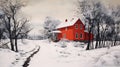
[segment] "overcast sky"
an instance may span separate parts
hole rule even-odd
[[[74,9],[75,11],[75,2],[78,0],[29,0],[28,5],[22,9],[25,15],[26,15],[30,18],[31,22],[35,24],[35,25],[42,24],[46,16],[50,16],[54,18],[58,19],[62,21],[65,19],[74,17],[75,16],[74,12],[75,14]],[[120,4],[120,0],[101,0],[103,3],[112,5],[116,5]]]
[[[61,19],[65,19],[71,16],[73,16],[74,7],[73,3],[74,5],[74,0],[30,0],[29,4],[27,5],[28,6],[23,9],[25,13],[26,14],[30,16],[32,21],[36,22],[40,22],[42,20],[43,21],[44,20],[46,16],[50,16],[61,20]]]

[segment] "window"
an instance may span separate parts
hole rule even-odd
[[[76,32],[75,37],[78,38],[78,33],[77,34]]]
[[[78,24],[75,24],[75,28],[78,29]]]
[[[80,29],[82,29],[82,24],[80,24]]]
[[[80,36],[81,39],[83,37],[81,33]]]
[[[63,34],[63,38],[66,38],[66,34]]]

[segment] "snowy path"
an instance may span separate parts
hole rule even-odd
[[[27,67],[39,67],[39,66],[43,67],[54,66],[55,64],[54,57],[53,59],[54,52],[52,52],[52,49],[48,48],[48,46],[50,47],[52,46],[47,45],[47,47],[46,47],[46,43],[42,42],[44,43],[40,44],[41,47],[39,52],[32,58],[29,66]]]
[[[35,52],[36,52],[39,47],[39,45],[37,45],[36,41],[33,41],[25,39],[26,40],[20,41],[22,40],[18,40],[19,50],[19,52],[17,53],[13,51],[9,50],[11,49],[6,49],[0,48],[0,67],[23,67],[23,65],[26,60],[29,56]]]
[[[69,47],[65,48],[62,48],[54,46],[54,43],[49,43],[46,41],[39,41],[39,43],[40,47],[41,47],[39,52],[32,58],[28,67],[89,67],[87,66],[92,67],[112,67],[110,66],[115,67],[119,67],[120,65],[120,46],[117,46],[110,49],[105,48],[93,50],[87,51],[81,51],[78,49],[74,47],[68,48]]]
[[[39,45],[38,48],[38,49],[28,57],[23,65],[23,67],[27,67],[28,66],[31,59],[38,51],[39,53],[40,47]]]

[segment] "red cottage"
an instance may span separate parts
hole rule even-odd
[[[64,38],[68,40],[81,41],[85,41],[89,40],[89,39],[88,35],[89,37],[88,32],[85,32],[85,26],[80,19],[76,18],[74,19],[73,19],[70,21],[69,21],[66,19],[64,23],[62,23],[59,25],[58,26],[56,29],[58,30],[56,31],[52,31],[56,34],[53,35],[56,35],[55,41],[56,39],[57,41],[63,39]],[[90,40],[93,40],[93,34],[90,34]]]

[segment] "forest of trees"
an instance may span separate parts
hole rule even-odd
[[[99,48],[105,47],[108,46],[114,46],[119,44],[120,38],[120,34],[119,36],[120,32],[120,6],[116,6],[114,7],[110,6],[109,8],[105,7],[105,6],[102,2],[94,0],[86,0],[80,1],[78,0],[77,4],[77,8],[76,12],[78,17],[82,15],[84,18],[85,23],[86,25],[86,29],[87,29],[89,33],[93,33],[94,35],[94,40],[92,41],[89,40],[88,43],[86,50],[94,49]],[[104,44],[108,41],[111,41],[112,43],[108,45],[106,45]],[[96,44],[94,45],[93,46],[93,41],[96,41]],[[90,35],[89,38],[90,40]]]

